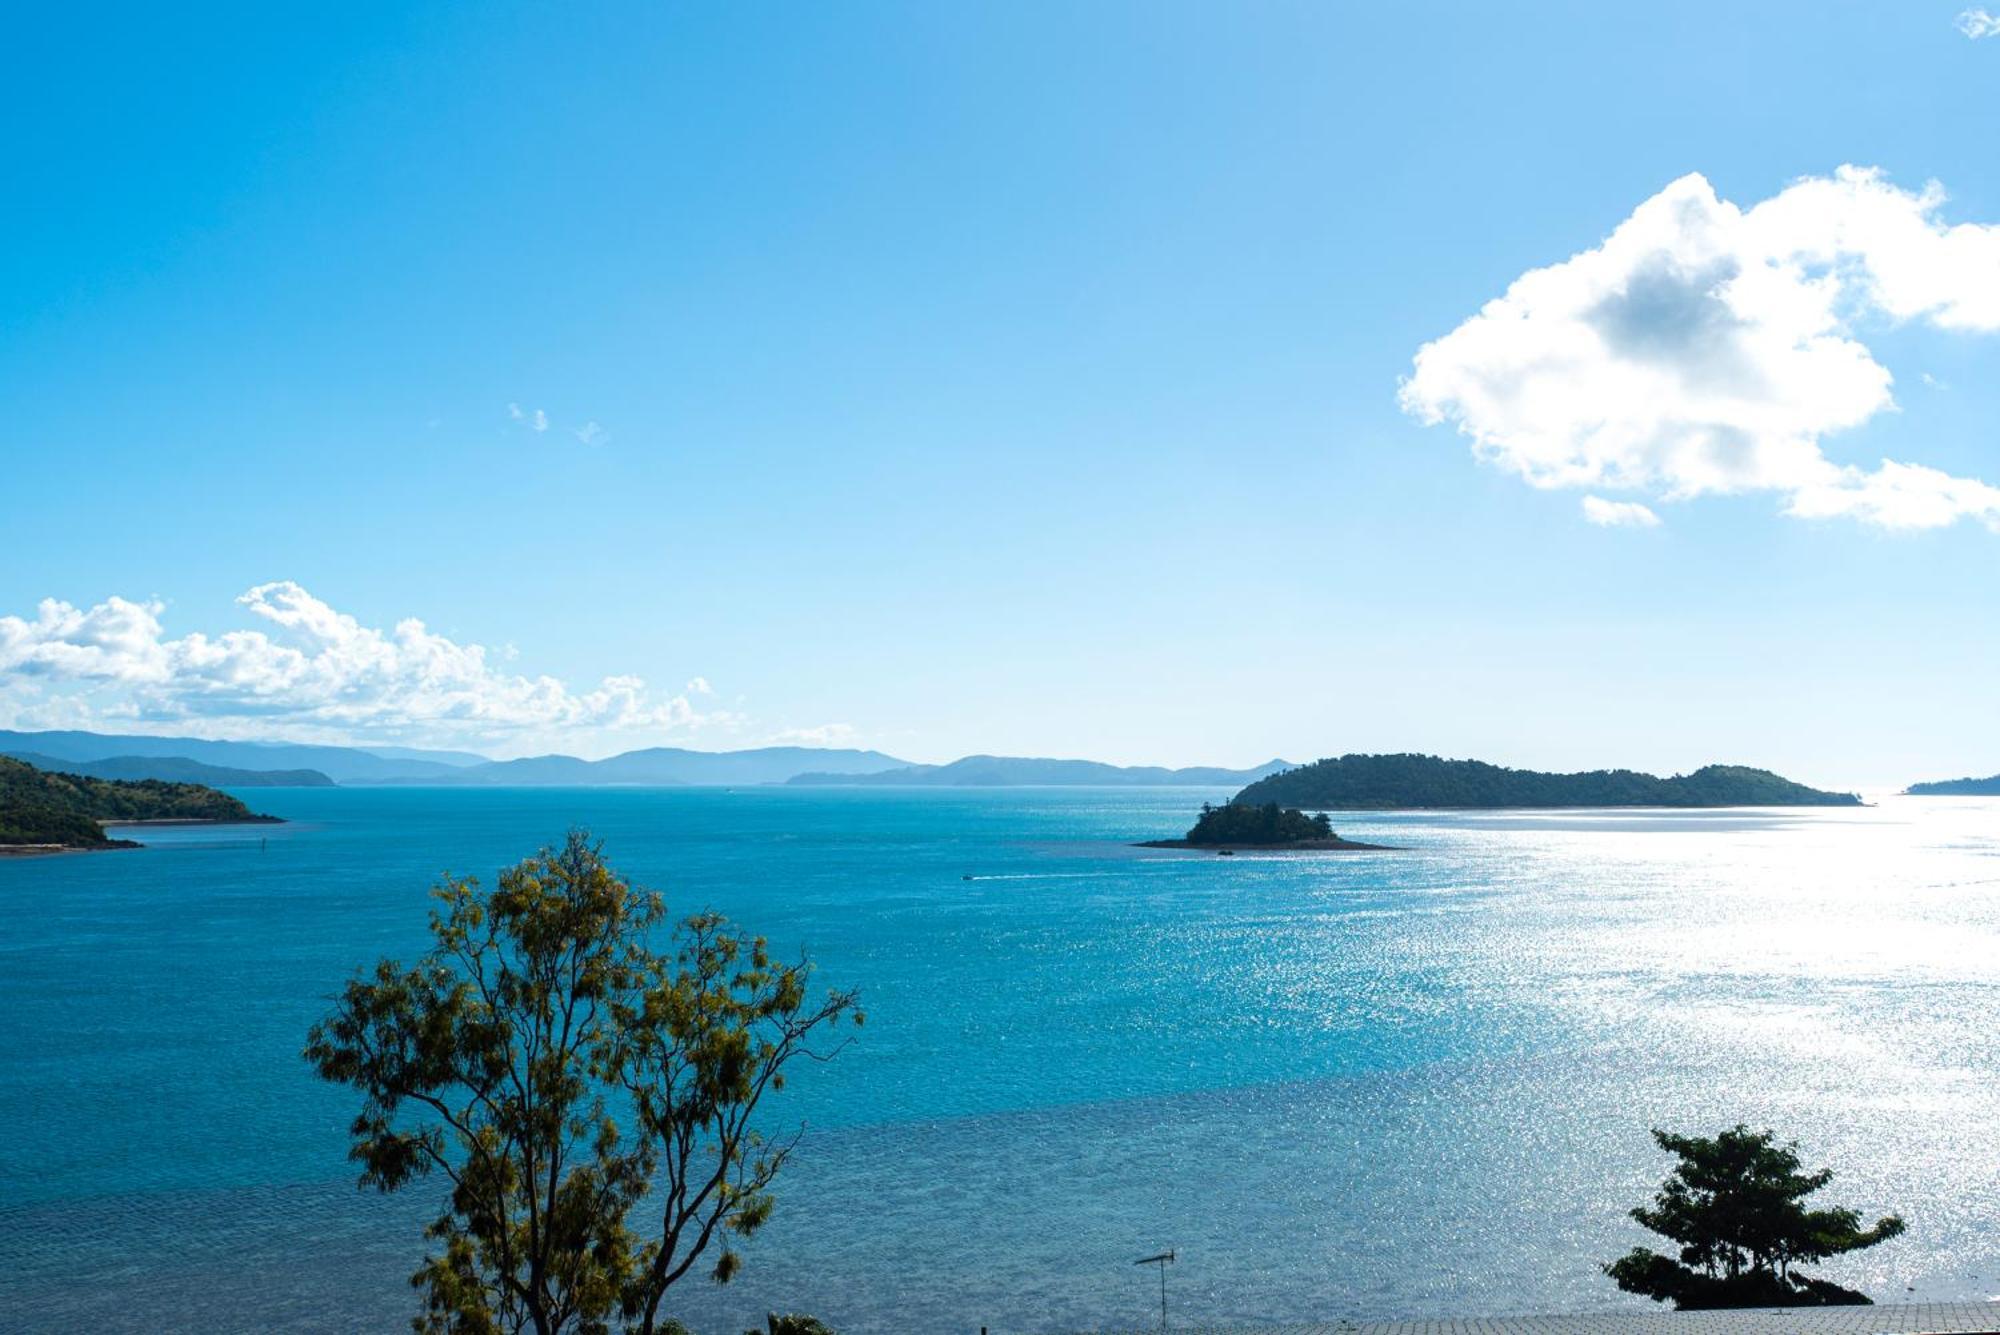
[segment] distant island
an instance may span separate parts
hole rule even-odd
[[[1511,769],[1482,762],[1413,754],[1372,755],[1352,754],[1316,762],[1253,782],[1231,801],[1248,807],[1269,804],[1313,809],[1352,810],[1654,807],[1703,808],[1746,806],[1860,806],[1858,795],[1817,790],[1754,767],[1714,765],[1665,779],[1625,769],[1563,774]]]
[[[1231,786],[1249,783],[1289,768],[1286,761],[1274,760],[1245,771],[1211,767],[1168,768],[1147,766],[1124,767],[1086,760],[1034,758],[973,755],[942,765],[913,765],[871,773],[844,773],[808,772],[789,779],[789,784],[804,786],[914,786],[943,787],[1068,786]]]
[[[1914,784],[1904,790],[1906,795],[1927,796],[2000,796],[2000,775],[1983,778],[1963,778],[1951,780],[1926,782]]]
[[[664,746],[639,749],[596,760],[558,754],[497,760],[471,752],[427,750],[395,746],[368,747],[216,740],[186,737],[68,731],[23,732],[0,729],[0,754],[16,756],[47,768],[43,762],[105,778],[161,778],[227,787],[301,786],[317,779],[339,785],[409,785],[559,787],[640,786],[724,786],[780,784],[806,771],[871,773],[907,766],[910,762],[875,750],[781,746],[714,752]],[[197,765],[230,773],[204,774]]]
[[[1424,755],[1349,755],[1298,767],[1278,759],[1248,768],[1118,766],[1090,760],[975,754],[942,764],[914,764],[874,750],[780,746],[713,752],[667,747],[643,748],[596,760],[558,754],[497,761],[472,753],[387,746],[372,748],[75,731],[0,731],[0,756],[13,756],[41,769],[109,780],[155,780],[229,789],[266,786],[405,785],[557,787],[794,785],[951,788],[1196,786],[1240,790],[1236,802],[1306,809],[1475,809],[1597,807],[1859,806],[1854,794],[1823,792],[1750,767],[1714,766],[1666,779],[1628,770],[1552,774]],[[2000,778],[1913,785],[1913,795],[2000,795]]]
[[[413,782],[458,785],[566,787],[619,786],[745,786],[783,783],[806,771],[873,772],[907,763],[884,753],[869,750],[776,746],[724,752],[706,752],[673,747],[644,748],[593,761],[565,755],[549,755],[483,763],[454,770],[447,775],[422,777]]]
[[[77,730],[18,731],[0,729],[0,753],[20,757],[42,757],[59,766],[132,761],[136,759],[193,763],[259,775],[294,775],[313,770],[335,784],[367,784],[428,779],[445,781],[467,767],[490,763],[486,757],[467,752],[425,751],[399,747],[368,749],[330,745],[235,741],[153,734],[108,734]],[[187,780],[236,787],[253,785],[248,781],[202,779],[189,772]],[[104,774],[97,777],[153,777],[179,779],[179,774]],[[257,781],[257,786],[276,786],[269,777]]]
[[[1284,809],[1273,803],[1261,805],[1216,805],[1204,803],[1196,823],[1182,839],[1146,841],[1137,846],[1153,848],[1250,849],[1292,849],[1333,851],[1382,849],[1387,847],[1343,839],[1334,833],[1329,817],[1324,814],[1309,816],[1297,809]]]
[[[178,756],[116,756],[93,760],[69,760],[33,752],[5,750],[0,755],[20,761],[45,771],[54,771],[102,779],[131,781],[151,779],[213,787],[333,787],[333,779],[314,769],[252,770],[210,764]]]
[[[244,823],[277,823],[279,818],[253,813],[238,799],[203,785],[155,780],[117,781],[39,769],[22,761],[0,755],[0,851],[18,852],[137,847],[132,841],[108,838],[102,825],[130,822]]]
[[[0,752],[40,767],[110,779],[161,779],[228,788],[260,786],[487,786],[536,787],[834,785],[953,787],[1062,786],[1203,786],[1235,789],[1292,766],[1277,759],[1250,768],[1121,766],[1086,760],[974,755],[945,764],[917,764],[873,749],[771,746],[728,751],[700,751],[677,747],[648,747],[593,760],[559,753],[497,761],[475,753],[407,748],[235,741],[145,734],[106,734],[74,730],[0,731]]]

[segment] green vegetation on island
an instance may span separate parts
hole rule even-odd
[[[1913,784],[1905,790],[1906,795],[1921,796],[2000,796],[2000,774],[1983,778],[1970,777],[1944,781],[1936,781]]]
[[[810,995],[810,961],[786,962],[715,914],[701,913],[668,928],[663,900],[622,880],[587,834],[573,830],[564,842],[502,872],[490,892],[468,879],[447,879],[434,893],[430,950],[411,967],[386,958],[350,981],[330,1014],[311,1030],[304,1054],[321,1076],[361,1094],[349,1152],[365,1185],[391,1192],[437,1176],[437,1212],[425,1232],[435,1248],[410,1279],[424,1304],[414,1329],[427,1332],[607,1332],[620,1322],[627,1335],[663,1335],[682,1329],[662,1308],[684,1277],[728,1282],[743,1262],[734,1242],[751,1238],[773,1214],[772,1183],[798,1143],[798,1132],[767,1135],[758,1112],[795,1069],[830,1059],[844,1044],[836,1029],[862,1019],[853,990]],[[831,1335],[807,1317],[774,1316],[770,1330]]]
[[[42,770],[21,761],[0,755],[0,846],[96,849],[136,846],[129,841],[108,838],[100,826],[105,822],[174,821],[207,822],[275,822],[277,818],[253,814],[240,800],[202,785],[151,780],[129,782]]]
[[[1832,1171],[1802,1172],[1796,1144],[1780,1145],[1771,1131],[1755,1132],[1740,1124],[1712,1138],[1653,1131],[1655,1143],[1679,1159],[1650,1206],[1631,1210],[1632,1219],[1679,1245],[1674,1257],[1640,1247],[1602,1268],[1623,1290],[1674,1303],[1681,1310],[1870,1304],[1872,1300],[1857,1291],[1795,1271],[1795,1267],[1876,1245],[1904,1233],[1902,1218],[1889,1214],[1863,1230],[1859,1213],[1850,1209],[1808,1209],[1803,1201],[1832,1181]]]
[[[1205,803],[1196,822],[1185,837],[1190,844],[1283,844],[1331,839],[1335,837],[1329,816],[1307,816],[1297,809],[1281,809],[1277,804],[1229,806],[1219,807]]]
[[[1343,839],[1334,833],[1329,817],[1324,814],[1309,816],[1296,809],[1285,809],[1271,803],[1258,806],[1234,804],[1220,806],[1204,803],[1196,823],[1182,839],[1147,841],[1142,847],[1187,848],[1276,848],[1332,850],[1347,849],[1375,849],[1383,847]]]
[[[1566,774],[1518,770],[1470,760],[1449,760],[1422,754],[1350,755],[1322,760],[1254,782],[1232,799],[1238,805],[1276,804],[1312,809],[1351,810],[1633,807],[1705,808],[1739,806],[1861,806],[1857,795],[1816,790],[1757,768],[1715,765],[1666,779],[1625,769]]]

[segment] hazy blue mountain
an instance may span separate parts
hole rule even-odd
[[[98,760],[68,760],[32,752],[0,751],[4,755],[44,770],[115,781],[158,780],[171,783],[198,784],[215,788],[283,786],[308,787],[332,786],[333,780],[318,770],[249,770],[213,765],[176,756],[119,756]]]
[[[401,754],[387,756],[359,748],[305,744],[221,741],[195,738],[145,735],[110,735],[84,731],[27,732],[0,730],[0,751],[36,753],[60,761],[93,761],[124,757],[178,757],[213,765],[245,770],[316,770],[340,785],[420,780],[453,774],[465,766],[460,761],[434,759],[434,755],[457,756],[465,753],[432,753],[396,748]]]
[[[631,751],[593,762],[561,754],[485,763],[414,781],[423,783],[534,786],[653,785],[672,786],[722,786],[784,783],[806,770],[841,772],[873,772],[907,763],[876,751],[795,747],[768,747],[725,752],[708,752],[664,747]]]
[[[486,755],[465,751],[424,749],[396,746],[369,745],[365,747],[356,748],[385,759],[408,760],[421,760],[459,766],[467,766],[490,763],[492,758]]]
[[[1757,768],[1715,765],[1666,779],[1626,769],[1564,774],[1511,769],[1482,762],[1412,754],[1380,755],[1352,754],[1320,761],[1268,777],[1245,788],[1231,802],[1248,805],[1270,804],[1314,810],[1468,809],[1630,807],[1833,806],[1861,805],[1858,796],[1813,789]]]
[[[1034,786],[1231,786],[1250,783],[1288,767],[1288,762],[1275,760],[1245,771],[1206,766],[1175,769],[1156,767],[1123,767],[1093,761],[975,755],[942,765],[915,765],[873,773],[833,773],[822,770],[799,775],[789,782],[802,785],[962,786],[967,787]]]
[[[1909,795],[1975,796],[2000,796],[2000,775],[1983,778],[1963,778],[1945,781],[1936,781],[1913,784],[1904,791]]]

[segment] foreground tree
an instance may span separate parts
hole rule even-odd
[[[1641,1247],[1602,1268],[1621,1288],[1687,1309],[1871,1303],[1865,1294],[1795,1272],[1794,1267],[1879,1244],[1904,1232],[1905,1225],[1897,1215],[1886,1216],[1864,1231],[1856,1210],[1807,1208],[1803,1201],[1833,1180],[1831,1170],[1802,1173],[1796,1144],[1779,1145],[1770,1131],[1754,1133],[1741,1124],[1710,1139],[1653,1131],[1656,1144],[1681,1160],[1659,1190],[1652,1207],[1632,1210],[1632,1219],[1679,1244],[1678,1260]]]
[[[666,915],[659,895],[634,889],[605,863],[600,845],[574,830],[565,841],[503,872],[490,894],[471,879],[446,879],[429,922],[434,946],[411,968],[386,959],[348,984],[331,1014],[312,1030],[304,1053],[323,1078],[356,1087],[364,1098],[349,1148],[364,1183],[391,1192],[435,1171],[451,1185],[446,1205],[425,1232],[441,1248],[411,1277],[425,1304],[414,1329],[439,1335],[606,1333],[617,1319],[639,1335],[663,1335],[675,1326],[659,1315],[667,1293],[718,1241],[710,1274],[725,1282],[741,1263],[729,1240],[751,1236],[772,1213],[771,1187],[799,1134],[767,1141],[753,1125],[760,1103],[798,1059],[828,1060],[845,1042],[831,1037],[838,1022],[862,1020],[852,990],[808,998],[809,962],[777,963],[762,938],[747,938],[710,913],[677,924],[671,954],[655,954],[650,939]]]
[[[770,1314],[767,1319],[767,1330],[761,1332],[754,1329],[744,1332],[744,1335],[836,1335],[830,1328],[811,1316]]]

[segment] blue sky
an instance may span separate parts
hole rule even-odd
[[[1982,493],[1955,490],[1951,523],[1885,522],[1862,473],[1820,488],[1834,512],[1802,518],[1797,478],[1685,494],[1686,471],[1536,486],[1519,451],[1481,460],[1459,427],[1515,431],[1513,412],[1438,390],[1436,425],[1398,399],[1419,348],[1458,329],[1526,272],[1588,252],[1689,172],[1744,210],[1849,163],[1881,170],[1934,228],[2000,222],[2000,40],[1965,36],[1955,4],[1896,4],[346,7],[309,15],[259,7],[28,14],[0,56],[3,453],[0,708],[13,722],[603,752],[665,740],[721,748],[786,736],[851,741],[926,760],[980,750],[1190,764],[1409,748],[1543,766],[1765,764],[1811,779],[1868,784],[2000,769],[2000,714],[1992,704],[2000,541]],[[2000,483],[2000,333],[1926,295],[1928,314],[1840,304],[1841,320],[1894,385],[1813,440],[1832,468],[1897,462]],[[1648,508],[1658,525],[1588,523],[1582,497]]]

